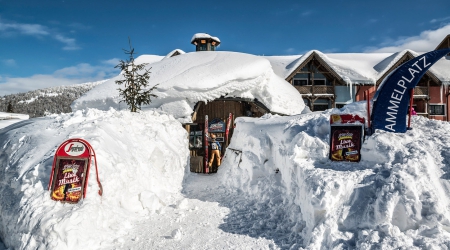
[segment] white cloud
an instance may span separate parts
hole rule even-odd
[[[1,95],[4,95],[17,93],[21,93],[33,90],[65,85],[70,85],[96,81],[110,78],[118,75],[120,71],[111,66],[108,62],[114,59],[104,61],[98,65],[91,65],[86,63],[82,63],[77,65],[60,69],[49,75],[38,74],[30,77],[10,77],[0,76],[0,91]]]
[[[111,59],[103,61],[101,62],[107,65],[110,65],[114,67],[114,66],[118,65],[118,64],[120,60],[121,59],[116,58],[112,58],[114,59]]]
[[[401,51],[406,49],[410,49],[419,52],[424,52],[434,50],[447,35],[450,34],[450,23],[444,26],[435,30],[427,30],[420,33],[420,35],[411,37],[401,38],[380,44],[378,47],[374,47],[366,48],[365,52],[396,52]]]
[[[81,48],[76,44],[76,40],[73,38],[69,38],[55,31],[53,31],[47,27],[39,24],[25,24],[6,22],[0,19],[0,31],[6,35],[17,34],[21,35],[25,35],[37,37],[44,37],[42,36],[50,37],[64,44],[63,50],[74,50]]]
[[[80,49],[80,47],[76,45],[76,43],[75,39],[71,38],[68,38],[62,35],[58,34],[54,36],[55,39],[61,42],[66,44],[67,45],[62,48],[65,50],[75,50]]]
[[[36,36],[37,35],[48,35],[49,33],[48,29],[44,26],[37,24],[26,24],[6,23],[0,22],[0,31],[16,31],[21,34],[28,35]]]
[[[33,90],[40,89],[57,86],[65,85],[69,85],[76,84],[84,82],[77,79],[70,79],[60,78],[50,75],[35,75],[27,78],[14,78],[2,77],[0,84],[0,92],[2,95],[6,95],[10,94],[27,92]]]
[[[448,17],[446,17],[437,19],[433,19],[429,22],[431,23],[435,23],[442,22],[450,20],[450,16]]]
[[[17,65],[15,60],[13,59],[5,59],[7,60],[2,60],[2,63],[3,65],[13,67]]]

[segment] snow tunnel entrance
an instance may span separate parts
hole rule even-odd
[[[190,171],[198,173],[216,173],[219,168],[219,159],[213,157],[211,138],[215,136],[215,141],[220,144],[220,155],[222,158],[232,138],[234,127],[234,118],[243,116],[252,117],[260,117],[269,111],[263,104],[253,100],[234,98],[220,98],[208,103],[198,102],[195,107],[192,117],[193,123],[186,123],[184,126],[188,133],[189,137],[190,163]],[[206,153],[204,133],[205,135],[205,126],[206,116],[208,117],[209,143]],[[230,112],[232,115],[229,128],[228,137],[226,134],[226,127]],[[219,128],[224,125],[223,129]],[[211,161],[211,166],[208,165]],[[208,158],[205,159],[206,154]]]

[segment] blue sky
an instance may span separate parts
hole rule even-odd
[[[434,49],[445,36],[450,33],[450,0],[386,0],[371,1],[351,0],[345,1],[339,0],[293,1],[283,0],[271,1],[267,0],[253,1],[240,0],[216,1],[197,1],[167,0],[163,1],[73,0],[0,0],[0,96],[8,94],[55,86],[87,82],[109,78],[118,74],[114,66],[121,59],[127,59],[122,50],[128,46],[128,36],[138,54],[165,55],[176,48],[191,53],[195,48],[189,41],[195,33],[208,33],[219,38],[222,42],[218,50],[243,52],[258,55],[287,55],[300,54],[313,49],[325,52],[351,52],[396,51],[406,48],[421,51]]]

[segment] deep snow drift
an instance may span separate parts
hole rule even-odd
[[[7,246],[16,249],[64,249],[110,247],[114,246],[114,239],[126,233],[136,220],[140,220],[144,216],[156,212],[170,202],[172,194],[179,195],[188,154],[186,132],[173,117],[152,112],[140,114],[125,112],[91,110],[33,119],[17,123],[0,130],[0,139],[2,151],[0,155],[0,237]],[[99,175],[103,185],[104,193],[102,197],[97,195],[98,187],[94,177],[96,173],[92,170],[87,193],[90,197],[75,205],[64,204],[51,200],[47,188],[54,154],[57,146],[67,138],[85,138],[93,146],[99,163]]]
[[[328,112],[289,117],[267,117],[259,119],[239,118],[235,132],[220,174],[226,188],[256,201],[255,209],[257,214],[262,212],[260,208],[273,210],[269,217],[261,216],[261,221],[252,225],[253,229],[275,230],[285,233],[284,243],[289,242],[288,246],[303,247],[313,249],[346,249],[354,247],[358,249],[395,249],[402,247],[409,249],[450,249],[450,170],[449,163],[450,138],[445,134],[450,128],[450,123],[432,120],[422,117],[413,117],[413,129],[404,134],[396,134],[380,131],[368,138],[362,146],[362,161],[358,163],[342,163],[332,162],[328,159],[329,121],[330,110]],[[348,105],[341,110],[333,109],[333,113],[364,113],[364,102]],[[266,218],[277,218],[272,220]]]
[[[175,119],[170,116],[150,111],[132,114],[127,111],[101,111],[94,109],[19,122],[0,131],[0,146],[3,150],[0,156],[0,236],[7,246],[14,249],[78,249],[88,247],[92,249],[225,249],[255,248],[260,249],[345,249],[349,248],[366,249],[445,249],[450,247],[450,221],[449,206],[450,170],[449,165],[450,139],[444,135],[450,128],[449,123],[413,117],[413,129],[404,134],[377,132],[364,142],[361,163],[336,163],[328,160],[329,116],[331,112],[364,114],[364,103],[355,103],[342,109],[287,117],[267,115],[261,118],[238,118],[235,132],[218,173],[211,175],[196,174],[187,172],[188,155],[186,133]],[[63,140],[78,136],[89,141],[96,151],[104,195],[98,197],[94,171],[92,171],[86,199],[75,205],[53,202],[46,190],[54,151]]]

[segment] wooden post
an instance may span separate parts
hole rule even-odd
[[[371,125],[371,121],[370,108],[370,97],[369,90],[367,90],[364,92],[364,96],[367,101],[367,107],[368,123],[368,127],[370,130]]]

